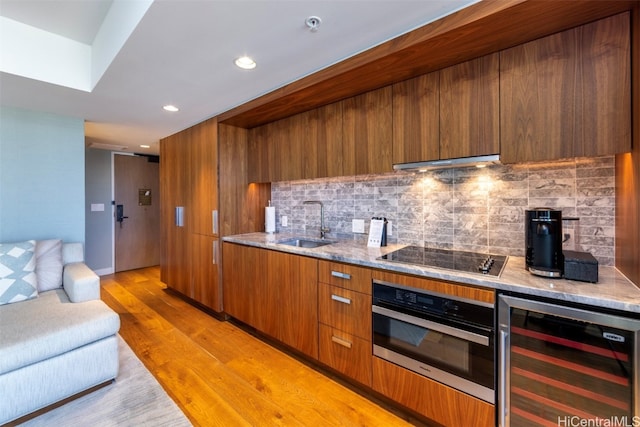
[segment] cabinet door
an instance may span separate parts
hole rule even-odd
[[[190,158],[190,163],[183,165],[190,174],[190,213],[191,217],[190,232],[211,236],[218,235],[217,226],[214,222],[214,211],[217,211],[218,201],[218,178],[217,174],[218,168],[217,122],[215,118],[206,121],[193,127],[189,132]]]
[[[318,263],[317,259],[283,253],[275,251],[267,251],[268,274],[267,287],[264,291],[263,298],[265,302],[262,306],[262,314],[266,321],[263,326],[265,332],[275,337],[284,343],[316,359],[318,355],[318,332],[317,295]]]
[[[439,83],[439,73],[435,72],[393,85],[393,163],[406,163],[430,160],[440,159],[440,130],[439,118],[440,114]]]
[[[287,181],[303,179],[303,146],[305,135],[307,130],[304,124],[296,115],[267,125],[272,127],[271,134],[271,140],[269,141],[270,151],[269,155],[274,159],[272,163],[272,181]]]
[[[189,234],[187,226],[189,208],[188,201],[190,182],[187,165],[189,157],[188,133],[182,132],[160,140],[160,156],[162,160],[159,166],[161,211],[161,280],[173,289],[186,295],[191,295],[190,265],[189,261],[190,253]],[[185,221],[184,226],[176,225],[176,207],[183,207]]]
[[[308,179],[339,176],[343,175],[342,140],[342,103],[335,103],[295,116],[296,126],[301,130],[297,133],[302,144],[303,168],[303,178]]]
[[[223,291],[224,311],[235,318],[252,326],[256,326],[258,313],[257,309],[262,303],[258,298],[260,285],[265,279],[266,260],[265,255],[266,251],[256,248],[223,242]]]
[[[219,275],[220,243],[218,239],[214,237],[196,234],[192,234],[192,270],[193,292],[193,299],[217,312],[222,312],[222,291],[220,288]]]
[[[446,68],[440,71],[440,158],[447,159],[480,155],[498,154],[500,150],[499,119],[499,54],[493,54]]]
[[[370,296],[372,292],[372,270],[365,267],[360,267],[353,265],[321,260],[319,262],[319,278],[320,282],[356,291]]]
[[[320,323],[319,328],[319,361],[357,381],[371,387],[371,378],[372,370],[371,366],[372,356],[372,346],[370,340],[366,340],[356,336]]]
[[[508,49],[500,53],[500,101],[501,105],[500,124],[502,144],[501,155],[503,162],[507,163],[620,153],[630,149],[630,52],[629,15],[625,13]]]
[[[328,285],[323,283],[318,283],[318,311],[319,321],[323,323],[334,327],[349,334],[371,341],[371,310],[372,300],[371,296],[338,287]]]
[[[392,86],[383,88],[343,100],[343,175],[349,175],[383,173],[392,171]]]
[[[445,426],[484,426],[489,427],[495,425],[495,409],[493,405],[432,380],[379,358],[373,356],[373,388],[384,395],[417,412]]]

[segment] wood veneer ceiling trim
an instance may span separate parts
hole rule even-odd
[[[291,83],[219,115],[219,123],[245,128],[254,127],[401,81],[424,74],[574,27],[632,9],[637,5],[637,0],[484,0],[460,11],[368,50],[360,54]]]

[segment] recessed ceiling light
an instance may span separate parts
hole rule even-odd
[[[173,105],[167,105],[163,106],[163,109],[170,112],[175,112],[179,111],[179,108]]]
[[[150,145],[143,144],[139,146],[141,147],[139,148],[150,148]]]
[[[251,58],[247,56],[243,56],[238,58],[234,61],[234,64],[240,68],[248,70],[253,69],[257,66],[256,65],[255,61]]]

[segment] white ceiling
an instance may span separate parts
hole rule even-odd
[[[476,0],[206,0],[0,0],[0,101],[2,105],[53,113],[85,119],[86,142],[119,145],[129,151],[154,154],[158,152],[158,140],[351,56],[476,2]],[[245,53],[255,58],[258,65],[253,71],[236,69],[232,61]],[[305,25],[305,19],[314,14],[323,20],[317,32],[311,32]],[[161,107],[172,103],[181,109],[176,113],[165,112]],[[139,148],[141,144],[151,145],[150,149]]]

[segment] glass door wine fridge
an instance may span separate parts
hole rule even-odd
[[[498,299],[499,338],[498,422],[501,427],[609,425],[622,426],[640,426],[640,416],[638,394],[640,320],[625,317],[626,313],[598,311],[590,307],[560,305],[555,301],[532,300],[528,297],[501,294]]]

